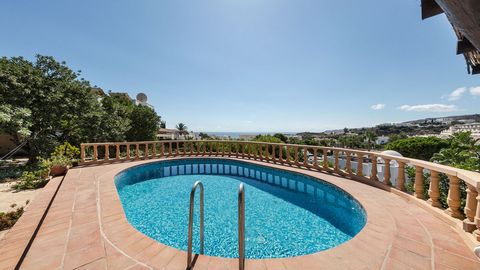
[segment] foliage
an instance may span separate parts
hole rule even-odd
[[[12,227],[21,216],[24,212],[24,208],[23,207],[19,207],[19,208],[13,210],[5,213],[6,212],[0,212],[0,231],[8,229]],[[10,208],[14,208],[17,206],[14,204],[10,206],[12,207]]]
[[[413,158],[424,160],[429,160],[434,154],[438,152],[443,148],[448,147],[449,145],[448,141],[435,137],[409,137],[411,138],[401,139],[387,144],[385,148],[389,150],[394,150],[402,154],[403,156]]]
[[[273,137],[275,137],[279,139],[284,143],[287,143],[288,141],[288,139],[284,134],[278,133],[274,134]]]
[[[134,107],[130,117],[131,122],[131,126],[126,135],[127,141],[142,141],[155,140],[158,129],[160,125],[161,120],[154,110],[146,106],[139,105]]]
[[[69,143],[68,142],[64,142],[63,144],[58,146],[55,148],[53,153],[51,153],[51,157],[64,157],[72,161],[78,158],[80,151],[78,147],[73,146]]]
[[[48,179],[44,178],[44,171],[42,170],[36,170],[38,171],[28,172],[24,172],[20,178],[20,180],[11,187],[15,190],[19,190],[36,189],[45,186],[48,181]]]
[[[446,165],[464,169],[474,171],[480,171],[480,145],[477,144],[478,140],[473,139],[470,132],[460,132],[455,134],[450,138],[448,139],[449,147],[443,148],[437,153],[435,153],[431,159],[434,163],[435,162]]]
[[[202,140],[207,140],[212,139],[212,137],[205,133],[201,132],[200,131],[199,136]]]
[[[179,123],[178,125],[177,123],[176,129],[179,131],[180,135],[188,135],[188,127],[183,123]]]
[[[2,120],[2,129],[12,135],[18,144],[21,139],[18,134],[23,133],[27,144],[30,160],[35,160],[37,156],[44,156],[52,151],[55,144],[60,140],[67,140],[75,142],[83,136],[78,128],[84,122],[89,122],[88,115],[92,113],[92,107],[98,106],[97,101],[90,91],[89,83],[79,78],[80,72],[75,72],[69,69],[65,64],[55,61],[52,57],[37,55],[34,63],[28,61],[21,57],[5,58],[0,58],[0,104],[6,104],[3,110],[8,110],[9,106],[14,112],[19,109],[23,112],[13,118],[17,124],[13,124],[11,119],[7,125]],[[28,128],[28,132],[24,132],[24,128]],[[18,125],[20,121],[24,127]]]
[[[30,121],[31,111],[26,108],[14,108],[8,104],[0,104],[0,130],[7,133],[12,134],[19,140],[29,136],[31,133],[29,129],[32,124]]]
[[[262,142],[275,143],[282,143],[284,142],[280,139],[274,136],[270,135],[257,135],[252,141]]]

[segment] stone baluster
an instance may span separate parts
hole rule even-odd
[[[174,156],[178,156],[179,154],[179,149],[180,145],[178,141],[176,141],[175,144],[176,147],[175,148]]]
[[[363,154],[359,153],[357,153],[357,176],[363,177],[363,156],[364,158]]]
[[[296,145],[294,148],[294,161],[295,165],[299,165],[299,158],[298,151],[299,149]]]
[[[157,155],[156,152],[156,143],[153,143],[153,156],[155,159]]]
[[[120,160],[120,145],[118,144],[115,145],[116,149],[116,158],[115,158],[117,161]]]
[[[334,170],[338,172],[340,170],[339,161],[339,152],[338,150],[334,150]]]
[[[473,233],[477,241],[480,241],[480,188],[477,187],[476,192],[477,190],[476,205],[477,203],[474,220],[476,226],[476,230]]]
[[[327,149],[323,149],[323,167],[325,170],[329,169],[328,153],[328,150]]]
[[[406,190],[405,185],[405,163],[402,161],[397,161],[398,163],[398,172],[397,176],[396,185],[397,189],[404,191]]]
[[[424,199],[424,183],[423,168],[419,166],[416,166],[415,169],[415,182],[414,184],[415,188],[414,195],[415,197],[420,199]]]
[[[384,184],[391,186],[391,175],[390,164],[391,160],[389,159],[384,158]]]
[[[352,174],[351,163],[351,153],[349,151],[345,151],[346,157],[346,170],[347,174]]]
[[[441,208],[442,206],[439,200],[440,195],[439,186],[439,173],[436,171],[430,170],[430,181],[428,193],[429,197],[428,201],[431,206]]]
[[[109,146],[107,143],[104,147],[105,149],[104,160],[107,161],[109,160]]]
[[[169,148],[168,155],[171,157],[173,153],[172,152],[172,142],[169,142]]]
[[[147,142],[145,145],[144,159],[148,159],[149,157],[149,145]]]
[[[81,144],[81,153],[80,155],[81,159],[81,163],[84,163],[85,161],[85,145]]]
[[[377,157],[375,155],[371,154],[370,153],[370,157],[372,164],[370,180],[377,181],[378,179],[378,175],[377,177],[378,172],[377,161]]]
[[[315,148],[312,150],[314,151],[313,156],[313,166],[316,168],[320,167],[318,165],[318,150],[319,149]]]
[[[96,161],[98,160],[98,146],[95,144],[93,147],[93,160]]]
[[[307,167],[308,165],[308,152],[306,147],[304,147],[303,150],[303,166]]]
[[[269,145],[267,144],[265,144],[265,158],[268,162],[270,159],[270,152]]]
[[[165,143],[163,142],[161,142],[161,150],[160,148],[161,153],[161,157],[164,157],[165,155]]]
[[[139,144],[136,144],[135,153],[135,159],[139,159]]]
[[[475,218],[477,203],[476,199],[478,195],[478,193],[475,187],[467,183],[467,191],[466,204],[464,210],[465,215],[466,217],[464,221],[463,222],[463,226],[464,230],[468,232],[472,232],[476,229],[475,222]]]
[[[291,163],[290,152],[290,147],[288,146],[286,146],[286,161],[287,163]]]
[[[130,144],[126,144],[126,159],[129,160],[130,158]]]
[[[446,211],[449,215],[455,218],[463,218],[463,214],[461,213],[459,209],[461,204],[460,197],[460,193],[459,180],[458,176],[448,175],[449,181],[449,189],[448,194],[447,203],[449,207]]]

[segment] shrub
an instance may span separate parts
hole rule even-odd
[[[19,207],[19,208],[13,210],[5,213],[4,212],[0,212],[0,231],[8,229],[12,227],[24,212],[24,208],[23,207]],[[13,208],[17,205],[13,205],[11,207]]]
[[[40,170],[36,170],[38,171],[30,172],[24,172],[20,178],[20,180],[11,187],[15,190],[19,190],[36,189],[45,186],[49,179],[44,177],[44,171]]]
[[[434,154],[438,152],[443,148],[449,147],[448,141],[435,137],[409,137],[411,138],[401,139],[387,144],[385,148],[389,150],[393,150],[397,151],[406,157],[414,158],[424,160],[430,160]]]

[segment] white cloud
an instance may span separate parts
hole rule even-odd
[[[465,87],[460,87],[462,88],[458,88],[451,92],[450,94],[442,96],[442,98],[446,98],[447,100],[452,101],[459,100],[467,90]]]
[[[384,104],[383,104],[379,103],[381,104],[376,104],[371,106],[371,109],[376,110],[380,110],[384,109],[386,105]]]
[[[448,112],[457,111],[458,109],[455,105],[437,104],[424,104],[420,105],[403,105],[397,108],[404,111],[429,112]]]
[[[469,90],[470,94],[476,96],[480,96],[480,86],[476,86],[478,87],[471,87]]]

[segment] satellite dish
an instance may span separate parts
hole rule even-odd
[[[138,93],[140,94],[137,94],[136,99],[141,102],[144,103],[148,102],[147,101],[147,97],[146,94],[142,93]]]

